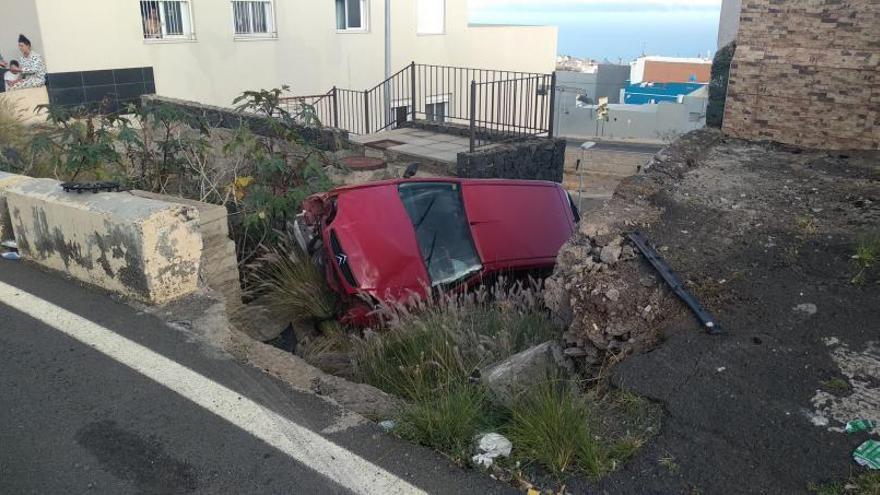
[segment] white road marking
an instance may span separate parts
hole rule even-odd
[[[89,346],[171,390],[286,454],[293,459],[355,493],[364,494],[420,494],[424,492],[392,474],[285,417],[265,408],[234,391],[110,330],[18,288],[0,282],[0,303],[32,317]]]

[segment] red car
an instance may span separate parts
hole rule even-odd
[[[572,234],[580,218],[568,194],[559,184],[539,181],[433,178],[392,180],[340,188],[308,198],[304,203],[304,211],[297,219],[295,233],[299,244],[324,266],[330,286],[340,294],[350,309],[344,320],[357,321],[370,311],[361,295],[366,293],[376,301],[404,301],[414,294],[424,297],[429,290],[473,285],[493,274],[553,269],[560,248]]]

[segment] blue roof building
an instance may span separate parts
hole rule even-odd
[[[682,97],[706,87],[706,84],[693,82],[683,83],[655,83],[643,82],[626,86],[623,91],[623,97],[621,103],[639,105],[665,103],[680,103]]]

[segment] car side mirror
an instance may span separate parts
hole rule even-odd
[[[403,178],[408,179],[413,178],[418,172],[421,164],[418,161],[407,166],[404,173]]]

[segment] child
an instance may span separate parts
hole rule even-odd
[[[4,75],[5,87],[5,91],[9,91],[21,80],[20,71],[20,65],[17,60],[13,60],[8,63],[9,69]]]

